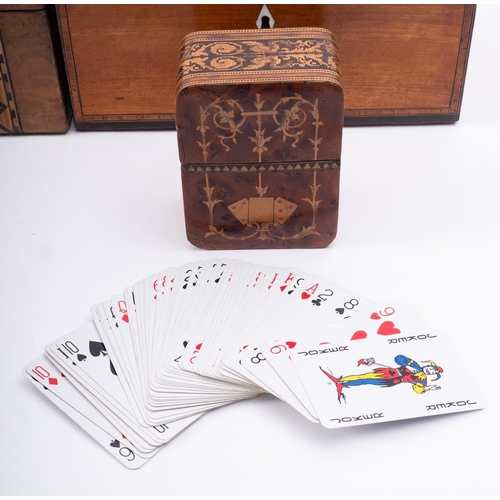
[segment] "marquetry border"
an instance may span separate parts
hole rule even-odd
[[[22,132],[18,111],[9,70],[1,32],[0,29],[0,103],[7,107],[0,114],[0,134],[18,134]]]
[[[315,162],[294,162],[272,163],[240,164],[219,164],[187,163],[181,165],[181,172],[186,173],[234,173],[277,172],[304,171],[321,171],[340,170],[340,160],[322,160]]]
[[[342,87],[341,74],[337,45],[332,32],[325,28],[283,28],[268,30],[227,30],[199,31],[188,34],[182,39],[179,58],[179,71],[176,94],[190,86],[201,85],[212,79],[217,84],[257,83],[289,81],[309,81],[328,82]]]

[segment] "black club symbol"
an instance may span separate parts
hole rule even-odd
[[[314,299],[316,300],[312,300],[312,303],[317,306],[320,306],[321,304],[321,299]]]

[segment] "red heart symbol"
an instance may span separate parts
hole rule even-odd
[[[202,343],[198,344],[195,348],[196,350],[200,350],[202,346]]]
[[[380,319],[380,317],[375,311],[370,317],[371,319],[378,320]]]
[[[127,323],[129,322],[129,319],[127,314],[125,314],[122,316],[122,320]]]
[[[288,286],[284,285],[280,287],[281,292],[283,292],[287,287]]]
[[[291,349],[295,347],[296,343],[297,342],[288,341],[284,343],[286,344],[286,346]]]
[[[355,340],[367,338],[367,332],[360,330],[361,331],[357,331],[352,335],[351,340]]]
[[[400,329],[395,328],[394,323],[390,321],[384,321],[380,326],[377,332],[377,334],[386,336],[388,335],[392,335],[401,333]]]
[[[308,299],[311,295],[306,292],[302,292],[302,299]]]

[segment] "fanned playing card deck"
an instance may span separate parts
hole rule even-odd
[[[24,375],[55,404],[128,468],[138,469],[172,439],[206,413],[218,407],[267,392],[286,402],[310,421],[334,428],[481,409],[486,403],[455,353],[446,335],[426,328],[407,306],[396,304],[378,305],[361,296],[341,289],[324,279],[293,268],[266,267],[232,259],[214,259],[166,269],[126,288],[123,293],[91,307],[92,321],[48,344],[44,354],[24,367]]]

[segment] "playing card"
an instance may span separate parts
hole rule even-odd
[[[124,291],[90,307],[91,321],[46,345],[45,355],[25,367],[24,374],[43,393],[129,468],[137,468],[156,454],[173,438],[206,413],[224,405],[267,392],[284,401],[310,421],[334,428],[484,408],[484,400],[455,354],[446,335],[427,328],[409,307],[398,304],[379,306],[362,296],[340,288],[330,281],[294,268],[273,267],[227,258],[192,262],[176,267],[168,267],[128,286]]]
[[[122,302],[119,295],[109,301],[92,307],[91,311],[100,336],[105,342],[106,348],[113,358],[119,381],[135,416],[141,425],[155,427],[178,419],[184,415],[167,410],[151,412],[145,404],[145,397],[141,390],[139,378],[137,374],[138,369],[135,359],[128,323],[122,318],[111,319],[110,315],[113,308],[113,304]],[[180,422],[173,424],[178,426]]]
[[[347,336],[335,331],[325,332],[322,342],[301,343],[300,350],[289,354],[293,365],[322,425],[328,428],[336,428],[482,409],[485,405],[484,398],[456,354],[446,334],[421,329],[403,309],[390,306],[372,314],[373,327],[368,329],[366,320],[359,322],[351,321],[350,330]],[[389,313],[390,319],[380,315]]]
[[[108,421],[69,383],[64,375],[44,356],[41,356],[24,367],[23,374],[41,392],[90,435],[104,448],[128,468],[136,469],[142,466],[160,450],[160,447],[150,454],[142,454],[127,440],[125,436]]]
[[[275,348],[272,352],[264,352],[266,347],[264,343],[276,338],[276,335],[288,333],[293,339],[294,335],[294,329],[288,319],[290,315],[277,327],[266,330],[255,343],[249,347],[231,361],[233,369],[288,403],[309,418],[316,418],[315,414],[304,394],[299,382],[292,385],[291,381],[297,380],[294,370],[286,382],[268,362],[268,357],[274,357]],[[300,309],[299,314],[291,314],[298,329],[304,328],[304,324],[309,325],[305,332],[313,331],[326,321],[328,327],[346,318],[346,311],[355,311],[359,313],[370,310],[373,306],[371,302],[358,295],[345,292],[329,284],[322,283],[321,289],[317,279],[313,279],[314,284],[300,291]],[[329,307],[322,309],[323,313],[320,317],[316,314],[318,306],[311,308],[311,301],[325,302],[330,299]],[[317,298],[312,298],[318,290],[326,294],[319,293]],[[286,341],[290,346],[292,341],[288,340],[283,342],[286,348]]]
[[[262,363],[262,369],[268,365],[273,368],[275,374],[280,377],[311,414],[316,414],[296,371],[291,363],[290,356],[293,352],[301,351],[305,345],[315,344],[319,343],[331,335],[348,338],[350,342],[366,338],[370,335],[379,337],[391,333],[397,336],[401,330],[390,328],[393,323],[386,319],[390,316],[394,322],[394,315],[399,316],[399,310],[408,315],[407,307],[401,305],[387,306],[383,308],[378,307],[366,301],[360,309],[355,299],[354,302],[359,313],[344,318],[342,322],[334,322],[334,317],[322,325],[309,329],[300,328],[288,331],[287,336],[280,340],[269,340],[265,345],[260,347],[261,357],[266,359],[266,363]],[[404,321],[406,332],[418,332],[417,324],[405,316],[398,321]],[[350,303],[346,302],[343,307],[348,310],[354,310],[349,308]]]
[[[135,416],[113,363],[109,358],[108,352],[93,323],[90,322],[58,339],[47,347],[46,353],[59,365],[63,365],[67,371],[67,376],[73,378],[78,382],[76,387],[95,404],[99,405],[102,411],[106,412],[108,418],[115,418],[119,420],[121,426],[126,426],[128,434],[134,435],[134,441],[142,441],[156,447],[167,442],[194,422],[203,412],[198,411],[192,412],[188,415],[183,411],[172,416],[172,420],[167,422],[158,422],[150,426],[142,426]],[[168,424],[168,433],[162,426]]]

